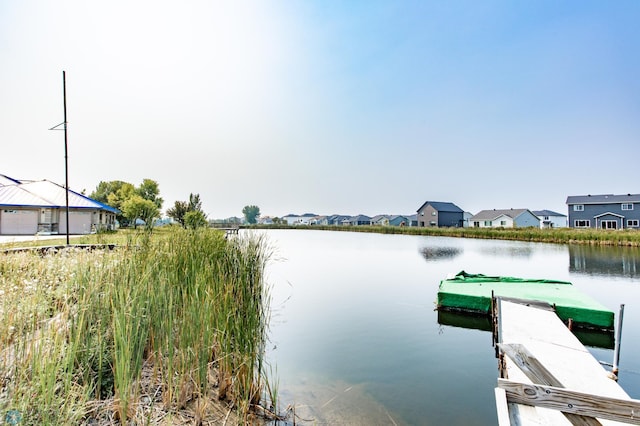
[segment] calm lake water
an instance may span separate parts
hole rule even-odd
[[[578,247],[549,244],[451,238],[302,230],[264,230],[276,254],[267,269],[267,281],[271,285],[272,313],[268,359],[278,380],[281,409],[296,406],[297,424],[390,425],[497,425],[494,396],[498,371],[489,331],[440,324],[434,307],[439,282],[448,275],[462,271],[494,275],[567,280],[618,314],[620,304],[625,304],[619,383],[633,398],[640,398],[640,253],[638,249]],[[613,361],[613,350],[589,348],[596,358],[607,363]]]

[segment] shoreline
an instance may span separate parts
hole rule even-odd
[[[594,229],[556,228],[550,229],[528,228],[443,228],[431,227],[427,228],[415,227],[375,226],[370,225],[354,226],[297,225],[241,225],[241,229],[319,230],[341,232],[357,232],[401,235],[438,236],[462,238],[491,239],[562,244],[609,246],[626,247],[640,247],[640,230],[613,230],[615,231]]]

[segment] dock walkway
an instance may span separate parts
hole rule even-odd
[[[497,298],[495,302],[495,330],[494,341],[499,359],[500,377],[495,391],[499,425],[601,425],[640,424],[640,401],[634,400],[610,377],[610,373],[599,363],[562,322],[551,307],[520,303]]]

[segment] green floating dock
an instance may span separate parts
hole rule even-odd
[[[570,282],[545,279],[528,279],[511,277],[489,276],[478,274],[470,274],[463,271],[453,277],[441,281],[437,297],[437,306],[439,310],[473,313],[490,315],[492,293],[497,297],[503,297],[544,302],[555,307],[556,313],[563,321],[568,322],[570,318],[576,326],[606,330],[614,330],[614,313],[598,302],[576,289]]]

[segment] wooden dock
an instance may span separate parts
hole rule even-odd
[[[221,230],[225,232],[225,236],[236,235],[240,234],[239,233],[239,227],[235,226],[237,227],[213,227],[216,229]]]
[[[499,362],[500,377],[495,391],[499,425],[605,425],[640,424],[640,401],[632,399],[618,384],[614,377],[600,364],[563,323],[551,307],[545,304],[525,303],[496,298],[494,304],[494,342]]]

